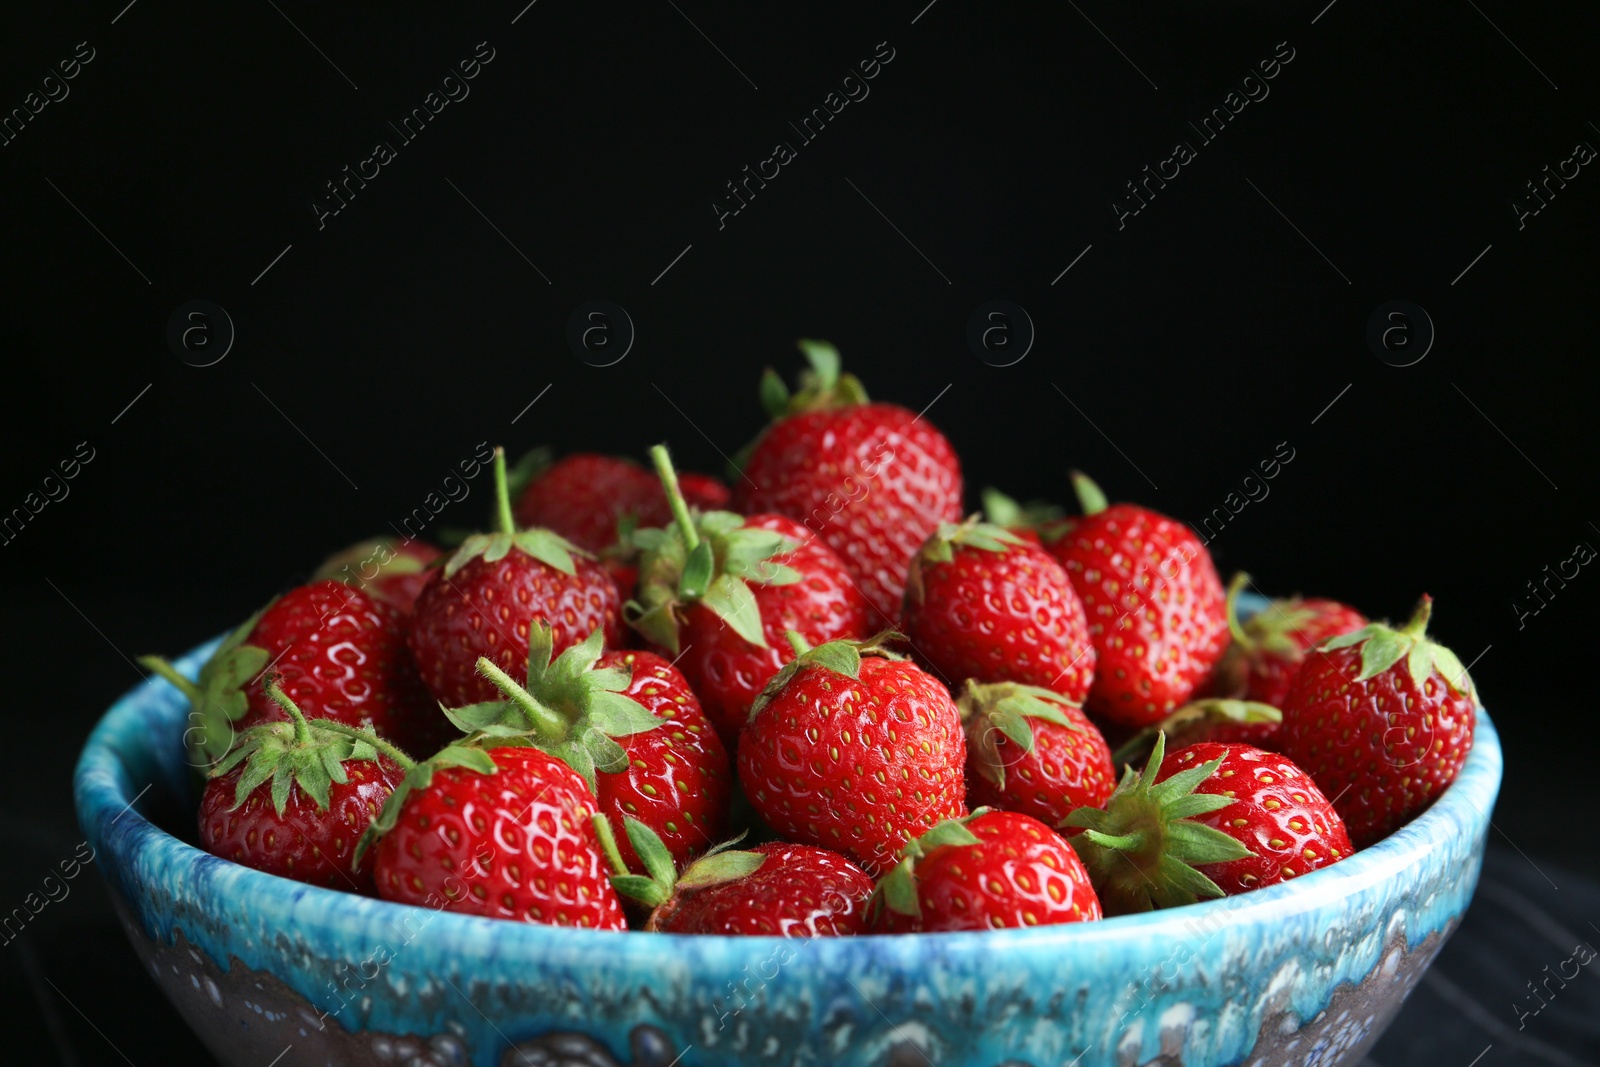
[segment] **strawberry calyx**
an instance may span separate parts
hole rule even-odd
[[[1274,706],[1259,702],[1228,698],[1207,698],[1186,704],[1176,709],[1158,723],[1139,731],[1113,751],[1113,765],[1125,765],[1153,751],[1154,744],[1167,733],[1176,736],[1201,723],[1248,725],[1282,722],[1282,712]]]
[[[969,679],[957,701],[978,772],[998,788],[1004,789],[1007,759],[998,751],[1001,737],[1013,742],[1024,755],[1033,752],[1035,741],[1031,720],[1039,719],[1082,733],[1082,727],[1063,712],[1063,708],[1081,708],[1078,704],[1047,688],[1008,682],[985,684]]]
[[[517,530],[512,514],[504,449],[498,446],[494,449],[494,471],[496,502],[496,529],[490,532],[473,533],[465,539],[444,565],[444,577],[451,578],[469,562],[480,557],[489,563],[497,562],[515,549],[570,576],[576,573],[575,555],[591,558],[589,554],[553,531],[541,528]]]
[[[755,872],[767,858],[762,853],[733,849],[744,837],[743,833],[715,845],[678,872],[668,849],[657,833],[643,822],[631,816],[624,816],[624,831],[648,874],[641,875],[631,872],[622,859],[611,824],[603,814],[596,814],[592,821],[602,853],[613,870],[611,881],[617,892],[652,909],[659,908],[679,890],[699,888],[738,880]],[[655,929],[653,915],[647,929]]]
[[[246,687],[255,681],[267,667],[271,658],[268,650],[245,643],[262,616],[275,600],[255,613],[228,635],[200,670],[197,679],[192,681],[182,675],[164,658],[151,655],[138,657],[138,662],[177,688],[191,702],[190,724],[184,734],[184,743],[191,757],[205,765],[213,764],[227,755],[234,742],[233,724],[245,715],[248,709]]]
[[[1070,479],[1084,516],[1089,516],[1105,510],[1110,505],[1106,495],[1096,483],[1081,471],[1073,470],[1070,474]]]
[[[869,912],[881,906],[905,916],[917,917],[921,915],[916,868],[917,862],[938,848],[949,846],[968,846],[981,843],[979,838],[967,827],[973,820],[994,810],[988,807],[981,807],[964,816],[943,820],[920,836],[911,840],[901,850],[899,860],[893,869],[881,878],[868,905]]]
[[[866,391],[859,379],[851,374],[841,372],[842,362],[837,348],[826,341],[802,339],[796,343],[810,365],[798,375],[798,389],[792,393],[781,377],[771,367],[765,371],[760,384],[760,397],[763,408],[773,421],[795,413],[864,404],[869,402]]]
[[[908,571],[906,588],[913,603],[920,604],[924,598],[923,572],[925,567],[940,563],[948,563],[953,560],[955,548],[959,546],[999,553],[1014,547],[1028,544],[1021,537],[1002,526],[980,520],[979,516],[975,514],[960,523],[941,522],[911,561]]]
[[[905,660],[905,656],[890,649],[890,643],[904,640],[904,636],[894,631],[884,631],[866,640],[838,639],[812,648],[799,632],[791,630],[785,634],[796,655],[771,678],[753,703],[750,712],[751,720],[801,670],[816,666],[858,681],[862,656],[872,656],[893,660]]]
[[[761,612],[750,584],[783,585],[800,581],[801,575],[794,568],[772,562],[772,558],[798,547],[793,539],[769,530],[747,527],[743,516],[728,511],[692,511],[682,493],[666,447],[658,444],[649,451],[663,486],[675,521],[669,527],[634,530],[631,541],[644,553],[640,563],[637,598],[625,605],[629,623],[651,642],[678,654],[683,613],[691,604],[702,603],[743,639],[755,646],[768,648]]]
[[[1080,807],[1071,812],[1060,826],[1082,830],[1067,839],[1081,858],[1108,916],[1196,903],[1200,899],[1224,896],[1223,890],[1196,867],[1254,856],[1243,844],[1223,832],[1193,819],[1233,804],[1232,797],[1193,792],[1223,763],[1221,757],[1179,772],[1157,784],[1156,780],[1165,754],[1165,735],[1160,733],[1142,773],[1129,766],[1104,808]]]
[[[382,753],[403,766],[411,761],[397,748],[373,736],[324,720],[309,720],[281,688],[279,678],[273,674],[264,681],[265,693],[289,715],[289,721],[266,722],[243,731],[233,749],[209,770],[209,776],[217,779],[243,764],[229,811],[239,808],[256,789],[270,780],[271,799],[276,813],[282,816],[295,786],[311,798],[321,810],[328,810],[330,785],[349,781],[343,765],[350,760],[377,761]]]
[[[1301,647],[1293,635],[1316,617],[1315,611],[1305,607],[1299,598],[1271,600],[1267,608],[1257,612],[1246,622],[1240,623],[1237,608],[1238,598],[1252,580],[1246,572],[1239,572],[1234,575],[1228,586],[1225,604],[1229,631],[1235,645],[1246,652],[1259,650],[1295,654]]]
[[[1431,617],[1432,597],[1424,593],[1409,621],[1398,630],[1383,622],[1371,623],[1361,629],[1331,638],[1318,646],[1322,652],[1360,645],[1361,669],[1354,681],[1366,681],[1405,660],[1407,672],[1418,689],[1422,690],[1430,676],[1436,671],[1452,691],[1461,695],[1473,696],[1476,690],[1466,670],[1455,653],[1426,637],[1426,627]]]
[[[497,745],[532,745],[569,765],[595,791],[597,770],[614,774],[627,768],[627,754],[616,739],[658,728],[665,723],[624,692],[632,681],[632,670],[620,667],[595,667],[604,650],[602,628],[597,627],[586,639],[553,657],[554,631],[540,619],[532,621],[529,631],[529,655],[526,686],[518,683],[485,656],[478,659],[477,670],[503,692],[506,698],[443,711],[452,723],[468,735],[462,745],[490,741]]]
[[[333,579],[359,588],[378,577],[389,577],[421,573],[434,565],[406,552],[397,550],[406,545],[417,543],[408,538],[400,540],[388,537],[375,537],[357,542],[325,559],[312,574],[310,581]],[[358,572],[376,561],[378,570],[369,576]]]
[[[1063,518],[1063,511],[1059,506],[1043,501],[1032,501],[1022,503],[992,487],[986,487],[981,494],[984,516],[989,523],[1008,529],[1035,529]]]

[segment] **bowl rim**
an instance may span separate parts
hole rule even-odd
[[[358,930],[384,916],[430,915],[426,939],[440,943],[491,946],[496,956],[551,951],[597,953],[609,959],[654,956],[653,947],[690,941],[713,952],[736,950],[742,955],[796,941],[774,935],[642,934],[525,923],[426,908],[300,883],[212,856],[148,820],[137,806],[143,794],[130,797],[131,775],[115,741],[148,717],[151,706],[164,713],[181,706],[184,698],[167,681],[151,676],[127,691],[101,716],[85,744],[74,774],[74,796],[80,824],[98,853],[107,853],[123,878],[145,865],[194,873],[200,864],[222,865],[228,876],[220,885],[238,896],[214,892],[201,906],[214,917],[247,904],[257,913],[276,899],[302,919],[310,906],[323,928]],[[1180,907],[1086,922],[1004,930],[872,935],[807,939],[827,943],[831,954],[880,954],[884,945],[928,945],[942,957],[1017,948],[1103,947],[1106,943],[1193,936],[1196,928],[1217,929],[1213,924],[1271,923],[1346,899],[1426,862],[1438,842],[1468,826],[1476,837],[1487,833],[1504,766],[1498,735],[1486,710],[1479,704],[1472,748],[1457,778],[1426,811],[1381,841],[1344,859],[1293,880],[1243,894]],[[221,638],[197,645],[173,664],[192,678]],[[207,879],[178,877],[176,884],[215,885]],[[144,744],[161,732],[145,730],[134,733]],[[1428,932],[1406,931],[1411,946]]]

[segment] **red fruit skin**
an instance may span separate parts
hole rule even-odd
[[[406,612],[410,611],[417,597],[431,578],[429,566],[442,555],[441,549],[425,542],[407,538],[398,541],[375,539],[359,542],[330,556],[313,575],[313,580],[333,578],[359,589]]]
[[[1216,676],[1219,686],[1230,690],[1219,694],[1268,704],[1281,708],[1296,673],[1312,649],[1331,638],[1360,629],[1368,624],[1367,618],[1354,608],[1332,599],[1296,599],[1285,602],[1274,601],[1263,611],[1278,614],[1279,629],[1294,641],[1295,650],[1260,647],[1246,649],[1236,644],[1230,646],[1218,666]],[[1283,623],[1292,618],[1293,624]]]
[[[797,549],[773,557],[772,563],[790,566],[802,574],[802,581],[784,585],[750,584],[762,617],[766,648],[749,644],[710,609],[697,602],[686,611],[680,641],[683,652],[677,663],[701,699],[706,712],[729,748],[735,747],[755,699],[774,674],[795,657],[785,633],[794,629],[812,646],[843,638],[858,639],[869,636],[873,629],[870,609],[838,556],[822,541],[795,521],[778,515],[748,516],[744,526],[774,531],[799,543]]]
[[[487,657],[514,678],[526,675],[529,625],[533,619],[543,620],[554,630],[554,656],[586,638],[597,627],[602,627],[608,648],[622,643],[621,597],[606,568],[592,560],[574,555],[575,575],[568,575],[516,549],[494,563],[477,556],[447,578],[441,568],[416,603],[408,641],[424,682],[437,700],[450,708],[502,698],[497,688],[475,670],[478,657]]]
[[[1117,503],[1097,513],[1065,521],[1063,534],[1048,547],[1065,568],[1083,604],[1097,657],[1096,674],[1087,702],[1089,710],[1127,726],[1150,726],[1187,701],[1209,676],[1229,640],[1223,587],[1204,544],[1187,526],[1145,508]]]
[[[1436,668],[1419,688],[1408,672],[1405,660],[1365,681],[1355,681],[1361,670],[1361,644],[1317,653],[1306,660],[1294,678],[1283,705],[1283,723],[1276,740],[1283,753],[1306,770],[1333,799],[1355,845],[1365,849],[1423,812],[1456,777],[1472,746],[1476,710],[1471,696],[1453,691]]]
[[[1343,859],[1355,851],[1343,820],[1311,776],[1285,756],[1247,745],[1204,742],[1170,753],[1157,776],[1157,783],[1178,772],[1220,758],[1223,764],[1193,792],[1233,797],[1234,804],[1193,819],[1231,836],[1256,856],[1196,868],[1231,896],[1297,877]]]
[[[727,752],[684,676],[663,658],[649,651],[605,652],[596,666],[631,668],[633,678],[624,692],[665,723],[662,727],[617,738],[630,760],[626,771],[596,774],[599,808],[611,824],[622,858],[631,870],[642,873],[644,869],[627,836],[624,815],[639,819],[658,834],[680,869],[693,857],[724,838],[732,777]]]
[[[599,553],[617,542],[617,523],[625,514],[633,514],[639,527],[663,527],[672,520],[664,492],[656,475],[626,458],[578,452],[555,461],[529,483],[515,505],[514,514],[518,527],[544,527],[552,530],[590,552]],[[680,475],[680,487],[689,503],[704,510],[725,509],[729,498],[728,488],[712,476],[690,473]]]
[[[433,545],[408,539],[395,546],[395,555],[415,561],[424,569],[401,572],[380,570],[379,574],[361,586],[378,598],[386,601],[406,612],[412,611],[416,600],[433,577],[431,565],[443,555],[442,551]]]
[[[1028,719],[1034,738],[1033,750],[1026,753],[982,716],[975,716],[967,722],[969,760],[967,774],[969,808],[988,806],[1026,814],[1054,827],[1079,806],[1102,807],[1116,786],[1117,774],[1108,742],[1081,711],[1061,707],[1062,713],[1081,728],[1077,731],[1037,717]],[[978,730],[995,732],[995,748],[1004,769],[1004,786],[996,786],[976,756],[979,746]]]
[[[209,781],[202,794],[198,818],[200,844],[208,853],[254,869],[322,887],[368,895],[375,894],[371,869],[353,870],[355,846],[402,776],[398,768],[384,761],[350,760],[344,764],[347,782],[330,784],[328,809],[324,811],[297,785],[293,786],[281,817],[272,804],[270,782],[257,786],[238,808],[230,811],[244,763]]]
[[[941,845],[916,861],[915,873],[921,916],[907,916],[878,903],[872,911],[870,926],[873,933],[919,933],[1014,928],[1101,919],[1103,913],[1086,871],[1076,853],[1052,828],[1025,814],[993,810],[971,820],[966,827],[981,840],[975,845]]]
[[[1277,738],[1281,728],[1279,723],[1265,722],[1250,723],[1198,720],[1168,734],[1167,741],[1168,751],[1174,751],[1183,747],[1208,742],[1244,745],[1275,751],[1278,747]]]
[[[457,733],[422,684],[405,639],[407,620],[402,610],[331,578],[292,589],[276,600],[257,621],[245,643],[265,649],[284,692],[298,707],[316,709],[316,716],[356,727],[368,727],[407,750],[427,755]],[[246,685],[247,711],[233,726],[236,733],[263,722],[288,721],[287,713],[257,685]]]
[[[857,682],[818,666],[803,667],[757,712],[738,739],[738,774],[748,801],[769,827],[786,838],[843,852],[875,877],[894,866],[903,845],[937,823],[965,813],[965,740],[959,712],[941,683],[911,663],[864,655]]]
[[[741,879],[678,891],[656,910],[649,923],[650,930],[670,933],[798,937],[858,935],[865,932],[866,905],[874,890],[874,881],[846,857],[824,848],[772,841],[749,849],[768,857],[755,872]]]
[[[876,612],[875,629],[896,624],[910,559],[942,521],[959,521],[962,513],[962,477],[958,458],[947,439],[925,419],[897,405],[876,403],[792,414],[770,425],[755,444],[733,493],[737,511],[774,512],[789,516],[817,532],[838,554]]]
[[[553,925],[613,930],[627,929],[621,903],[611,884],[591,822],[596,804],[582,778],[560,761],[531,746],[491,749],[498,772],[486,775],[451,766],[437,770],[430,785],[407,796],[395,826],[378,841],[371,858],[378,893],[387,900],[496,918]]]
[[[987,683],[1008,681],[1047,688],[1081,704],[1087,696],[1094,676],[1096,658],[1084,610],[1064,568],[1047,552],[1034,546],[1012,546],[997,552],[955,543],[950,562],[920,562],[920,596],[916,582],[907,590],[903,626],[913,648],[940,676],[953,684],[969,678]]]

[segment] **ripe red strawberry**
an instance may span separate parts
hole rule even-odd
[[[428,543],[408,538],[398,540],[381,537],[358,542],[336,553],[323,562],[313,574],[313,580],[331,578],[365,591],[374,597],[409,612],[423,589],[432,577],[430,566],[442,555],[441,550]]]
[[[1472,681],[1454,653],[1425,636],[1433,602],[1425,594],[1408,624],[1397,630],[1379,622],[1323,642],[1297,672],[1284,702],[1280,748],[1332,795],[1357,847],[1365,848],[1423,812],[1456,777],[1472,746],[1477,701]]]
[[[1202,743],[1165,757],[1165,738],[1160,736],[1141,774],[1130,767],[1103,809],[1083,808],[1071,814],[1066,825],[1084,829],[1069,839],[1084,861],[1108,916],[1193,903],[1202,898],[1237,894],[1279,882],[1338,861],[1354,851],[1341,819],[1308,774],[1285,757],[1245,745]]]
[[[354,869],[355,845],[400,780],[400,771],[364,740],[331,730],[323,720],[309,722],[272,679],[265,688],[270,698],[280,705],[287,721],[263,723],[243,731],[235,748],[212,769],[199,806],[199,842],[208,853],[258,870],[326,888],[372,894],[371,872]]]
[[[958,701],[967,732],[967,780],[969,805],[998,807],[1027,814],[1054,827],[1077,807],[1102,805],[1116,785],[1116,773],[1108,743],[1079,707],[1051,690],[1008,683],[984,685],[969,681]]]
[[[202,669],[196,683],[185,679],[160,657],[142,657],[140,662],[172,683],[190,699],[192,710],[184,741],[197,763],[208,764],[227,754],[237,732],[265,721],[288,721],[284,711],[254,683],[269,665],[280,676],[283,690],[296,704],[317,709],[321,717],[353,726],[368,727],[415,751],[430,751],[456,734],[422,685],[405,640],[406,617],[400,609],[335,580],[323,579],[286,592],[234,631]]]
[[[962,511],[962,480],[959,461],[947,439],[924,418],[896,404],[869,403],[858,379],[840,373],[839,352],[825,342],[803,341],[799,344],[813,368],[801,376],[802,390],[792,397],[780,379],[770,371],[762,384],[762,399],[773,421],[749,447],[734,492],[734,505],[743,512],[774,512],[802,522],[837,552],[863,593],[881,616],[879,625],[893,625],[898,618],[909,560],[941,521],[959,521]]]
[[[1116,747],[1112,755],[1113,763],[1118,766],[1147,759],[1158,738],[1164,735],[1173,751],[1204,742],[1247,745],[1271,750],[1282,720],[1282,714],[1278,708],[1263,703],[1223,698],[1205,698],[1182,706],[1155,725],[1136,732]]]
[[[651,451],[678,517],[668,529],[639,530],[634,538],[644,548],[637,601],[629,604],[630,622],[646,639],[675,658],[727,745],[733,746],[762,687],[795,655],[784,635],[791,629],[813,644],[868,635],[868,608],[841,561],[826,544],[789,519],[774,515],[743,517],[727,512],[691,513],[679,493],[666,449],[659,445]]]
[[[634,851],[643,857],[649,876],[620,873],[612,879],[619,892],[651,909],[645,929],[658,932],[795,937],[838,936],[865,933],[866,905],[874,890],[873,880],[845,856],[822,848],[778,841],[757,845],[748,850],[730,850],[731,841],[718,846],[677,874],[669,855],[647,826],[629,817],[625,831]],[[610,851],[607,826],[601,833],[603,847]]]
[[[1084,606],[1097,658],[1096,675],[1087,702],[1089,710],[1127,726],[1151,725],[1188,700],[1209,675],[1229,640],[1223,590],[1207,549],[1189,527],[1146,508],[1128,504],[1107,505],[1105,495],[1085,476],[1075,473],[1073,477],[1085,514],[1043,531],[1047,547],[1062,562]]]
[[[774,677],[757,701],[738,744],[738,776],[750,804],[767,825],[783,837],[844,852],[874,876],[892,867],[903,844],[942,820],[965,813],[964,738],[959,712],[941,683],[914,665],[888,654],[875,642],[834,641],[809,650],[796,638],[797,657]]]
[[[874,933],[908,933],[1015,928],[1101,919],[1102,911],[1086,870],[1072,848],[1049,826],[1025,814],[980,808],[969,816],[943,822],[906,847],[902,861],[883,878],[870,908],[870,925]]]
[[[595,800],[580,775],[561,761],[535,747],[475,748],[452,744],[410,769],[360,843],[360,852],[369,853],[379,896],[392,901],[518,921],[613,930],[627,928],[620,901],[608,879],[593,825]]]
[[[417,601],[408,640],[424,681],[439,702],[451,708],[497,698],[495,686],[475,670],[478,657],[485,656],[506,672],[520,672],[528,659],[530,625],[539,619],[553,626],[557,653],[581,641],[598,626],[609,645],[621,643],[621,596],[605,568],[553,531],[542,529],[517,530],[510,514],[503,450],[495,449],[495,476],[499,516],[497,532],[470,536],[439,571]]]
[[[478,664],[504,695],[502,700],[448,711],[451,720],[474,737],[519,738],[563,760],[583,777],[598,799],[599,812],[619,831],[625,817],[636,817],[663,841],[673,863],[682,864],[717,841],[726,829],[730,777],[727,753],[682,674],[659,656],[645,651],[603,652],[600,630],[552,659],[552,632],[536,620],[530,633],[530,654],[524,688],[485,659]],[[625,860],[636,868],[640,860],[625,841]]]
[[[635,528],[664,526],[673,519],[659,481],[649,470],[626,458],[589,453],[575,453],[550,463],[547,453],[526,455],[517,465],[524,471],[524,486],[516,493],[515,518],[519,526],[549,528],[589,552],[599,554],[619,542],[619,523],[630,517]],[[712,476],[685,472],[679,479],[682,492],[691,505],[707,510],[723,509],[729,501],[729,489]],[[527,473],[525,468],[536,465],[537,469]]]
[[[1232,642],[1215,670],[1211,688],[1215,695],[1281,706],[1296,673],[1311,650],[1328,639],[1363,628],[1369,621],[1357,610],[1334,600],[1305,598],[1275,599],[1244,623],[1238,621],[1236,607],[1238,595],[1249,581],[1248,574],[1237,574],[1228,588],[1227,616]]]
[[[973,520],[957,525],[943,522],[911,562],[906,590],[903,629],[916,654],[952,684],[965,678],[988,683],[1013,682],[1052,690],[1079,704],[1089,692],[1096,660],[1082,605],[1064,569],[1049,553],[1001,527]]]
[[[1173,751],[1157,775],[1158,784],[1187,769],[1220,760],[1217,769],[1195,787],[1194,794],[1222,796],[1234,801],[1225,808],[1195,817],[1195,821],[1231,836],[1256,855],[1200,868],[1229,896],[1277,883],[1339,861],[1355,851],[1340,815],[1308,774],[1286,757],[1247,745],[1205,742]]]

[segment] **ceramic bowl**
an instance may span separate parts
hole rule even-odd
[[[87,743],[74,779],[78,812],[130,939],[150,974],[221,1063],[246,1067],[344,1064],[407,1067],[688,1067],[742,1064],[941,1065],[1087,1067],[1356,1064],[1382,1031],[1465,911],[1476,883],[1501,770],[1501,752],[1491,720],[1480,712],[1475,744],[1460,777],[1426,814],[1370,849],[1300,879],[1240,896],[1147,915],[1027,930],[794,941],[585,931],[490,920],[367,899],[280,879],[207,855],[162,827],[193,837],[194,786],[182,749],[187,705],[171,686],[152,679],[112,706]],[[192,677],[215,644],[192,651],[178,666]]]

